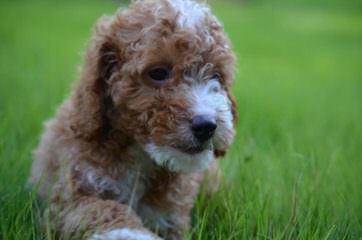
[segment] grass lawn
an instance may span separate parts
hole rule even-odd
[[[347,2],[331,7],[305,0],[286,5],[282,1],[242,4],[237,1],[215,1],[211,2],[216,14],[222,19],[238,56],[238,71],[234,91],[238,101],[240,118],[237,138],[230,152],[222,161],[226,183],[205,209],[201,195],[194,210],[193,225],[189,239],[362,239],[362,9],[356,7],[357,1],[349,6]],[[43,121],[53,115],[56,108],[68,93],[72,82],[77,78],[77,67],[82,61],[81,53],[90,34],[91,27],[100,15],[114,12],[117,7],[117,2],[90,0],[48,2],[40,0],[28,1],[1,1],[0,6],[0,239],[53,239],[52,234],[39,231],[39,210],[31,194],[23,189],[31,163],[31,151],[37,143]]]

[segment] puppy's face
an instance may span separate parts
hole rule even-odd
[[[187,172],[200,171],[206,168],[208,164],[217,154],[224,153],[232,141],[234,134],[235,106],[230,93],[234,64],[234,58],[221,26],[206,6],[197,4],[187,0],[175,1],[147,1],[135,3],[129,10],[122,12],[108,21],[107,33],[109,41],[107,45],[112,49],[112,57],[116,63],[112,68],[112,73],[107,81],[109,85],[109,91],[113,104],[110,116],[113,128],[119,129],[135,140],[159,164],[177,172]]]

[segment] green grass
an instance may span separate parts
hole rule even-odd
[[[232,40],[238,56],[238,70],[234,91],[238,101],[240,118],[237,138],[230,152],[222,162],[227,182],[220,192],[211,199],[206,208],[201,195],[194,212],[194,223],[191,233],[192,239],[362,239],[362,39],[362,12],[358,1],[337,1],[329,7],[328,2],[320,0],[315,4],[308,0],[285,4],[280,0],[276,0],[271,4],[261,0],[244,6],[236,1],[226,2],[216,1],[212,4],[216,13],[223,21],[226,29]],[[53,115],[57,106],[68,93],[72,82],[77,76],[76,66],[82,62],[81,53],[90,34],[90,29],[99,15],[113,12],[117,6],[116,2],[98,1],[75,1],[51,2],[36,0],[31,1],[2,1],[0,8],[0,239],[53,239],[40,230],[38,209],[32,195],[23,189],[31,163],[31,151],[37,143],[43,121]]]

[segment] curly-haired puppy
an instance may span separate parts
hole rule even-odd
[[[202,181],[209,181],[209,186],[215,186],[217,179],[209,176],[218,175],[218,167],[215,159],[225,153],[234,136],[235,104],[230,92],[234,67],[234,56],[222,26],[206,5],[187,0],[145,0],[133,2],[127,10],[120,11],[113,16],[100,19],[89,44],[79,82],[69,98],[60,107],[55,118],[49,121],[35,154],[30,183],[37,187],[38,194],[48,207],[46,212],[54,228],[61,238],[74,237],[85,239],[128,239],[183,239],[190,224],[190,212]]]

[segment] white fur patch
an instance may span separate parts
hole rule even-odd
[[[193,106],[191,111],[194,116],[199,115],[207,115],[211,117],[216,118],[217,122],[217,128],[215,132],[215,136],[213,138],[214,148],[221,150],[225,148],[230,144],[232,140],[234,135],[233,124],[233,116],[231,110],[231,103],[225,91],[221,87],[219,82],[211,79],[205,82],[198,82],[192,87],[190,92],[188,98]]]
[[[198,3],[194,1],[190,0],[169,0],[170,4],[173,8],[179,15],[177,20],[180,27],[184,27],[192,29],[194,29],[203,22],[205,18],[210,12],[209,8],[206,5]]]
[[[205,83],[198,83],[193,86],[189,94],[190,94],[189,99],[191,100],[193,107],[192,111],[194,115],[209,115],[215,117],[219,120],[223,121],[227,128],[233,128],[233,118],[230,107],[231,104],[225,92],[221,88],[220,83],[215,80],[211,80]]]
[[[202,152],[195,154],[190,154],[182,152],[174,148],[166,146],[158,146],[152,143],[148,143],[145,147],[146,152],[153,158],[158,165],[166,167],[172,171],[184,173],[189,173],[194,172],[201,171],[205,170],[210,162],[214,159],[214,155],[213,150],[207,149]]]
[[[161,238],[143,231],[132,229],[127,228],[123,228],[121,229],[117,229],[101,234],[95,234],[88,239],[89,240],[161,240]]]

